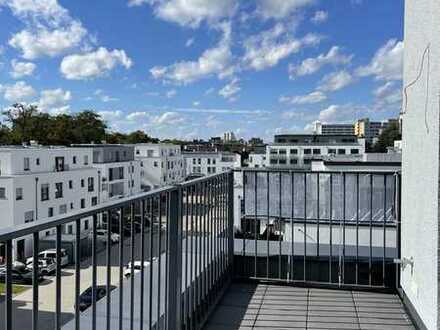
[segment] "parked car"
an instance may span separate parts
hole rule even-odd
[[[38,254],[39,259],[44,259],[49,258],[54,260],[55,263],[56,261],[56,249],[49,249],[43,251]],[[69,257],[67,254],[65,249],[60,249],[61,256],[61,266],[65,266],[69,264]],[[26,260],[26,263],[33,260],[33,257],[31,257]]]
[[[106,229],[97,229],[96,232],[97,239],[103,241],[105,244],[107,241],[107,237],[108,233]],[[120,238],[119,234],[113,233],[111,233],[110,236],[110,242],[114,244],[119,242]],[[93,235],[92,231],[89,235]]]
[[[38,265],[39,271],[41,275],[49,275],[55,273],[56,269],[56,264],[52,258],[45,258],[43,259],[39,259],[38,261]],[[26,267],[31,270],[33,270],[33,259],[27,262]]]
[[[32,272],[28,269],[23,270],[13,269],[15,268],[11,269],[11,275],[12,281],[13,283],[30,285],[33,281],[33,276]],[[6,268],[2,267],[4,268],[0,268],[0,282],[6,282]],[[42,275],[40,274],[38,278],[39,282],[43,280],[44,279]]]
[[[92,287],[88,287],[84,292],[80,294],[79,299],[79,308],[81,312],[85,310],[91,306],[92,304]],[[103,285],[99,285],[101,286],[96,286],[96,301],[98,301],[104,297],[105,297],[107,293],[107,287]],[[116,288],[114,286],[110,286],[110,291],[111,291]]]
[[[124,272],[124,276],[128,278],[129,277],[130,277],[132,273],[132,269],[131,268],[132,264],[130,261],[125,268]],[[134,274],[141,272],[142,261],[135,261],[134,264]],[[144,261],[144,268],[148,267],[150,264],[150,262],[148,261]],[[153,259],[153,261],[157,259],[155,256]]]

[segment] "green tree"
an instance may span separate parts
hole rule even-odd
[[[150,136],[143,131],[142,130],[138,130],[128,134],[125,139],[125,143],[133,144],[140,143],[148,143],[153,142],[158,139],[154,139],[150,137]]]
[[[387,128],[383,130],[379,137],[377,142],[374,144],[373,149],[374,152],[385,152],[387,151],[387,147],[391,147],[394,146],[394,141],[397,140],[401,140],[401,135],[398,123],[392,122]]]
[[[74,130],[74,142],[71,143],[93,143],[91,142],[99,143],[105,139],[106,135],[106,130],[107,126],[102,119],[100,115],[93,111],[89,110],[85,110],[76,114],[73,118]]]
[[[27,143],[34,138],[32,137],[34,122],[33,123],[34,118],[38,113],[38,108],[34,105],[28,105],[18,103],[14,104],[7,110],[2,113],[6,118],[6,122],[10,124],[12,132],[12,143],[19,144],[23,142]]]

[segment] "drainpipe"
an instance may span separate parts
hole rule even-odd
[[[37,176],[35,179],[35,220],[38,220],[38,182],[39,178]]]

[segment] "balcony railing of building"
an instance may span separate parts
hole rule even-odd
[[[240,219],[235,225],[235,276],[250,279],[274,280],[291,283],[314,284],[343,287],[394,289],[398,282],[399,270],[396,260],[400,255],[400,231],[399,208],[400,174],[388,172],[312,172],[257,169],[243,171],[238,174],[242,184],[236,193],[241,202]]]
[[[200,326],[232,277],[232,210],[233,178],[231,173],[223,173],[146,193],[95,207],[87,211],[74,213],[11,228],[1,229],[0,234],[0,247],[4,245],[5,265],[0,270],[0,281],[5,282],[5,298],[0,303],[5,307],[2,328],[8,329],[95,329],[160,328],[178,329],[182,324],[195,328]],[[26,324],[25,319],[29,314],[20,309],[20,302],[14,303],[13,290],[20,272],[16,263],[17,257],[16,249],[19,240],[31,237],[31,249],[27,256],[33,257],[33,265],[38,264],[43,238],[41,234],[55,229],[55,241],[56,261],[54,297],[47,297],[40,294],[45,289],[42,285],[39,267],[33,267],[29,282],[32,286],[31,316]],[[75,230],[72,253],[74,281],[73,286],[63,285],[66,277],[63,273],[61,255],[67,249],[63,228],[73,223]],[[81,292],[82,282],[88,280],[87,272],[84,268],[83,223],[91,220],[91,239],[91,284],[89,299]],[[43,300],[54,300],[53,318],[49,318],[38,309]],[[66,319],[66,311],[63,302],[69,295],[73,295],[71,310],[72,317]],[[116,251],[112,248],[116,231],[120,236]],[[104,268],[105,275],[98,279],[98,268]],[[106,230],[105,238],[98,237],[99,230]],[[118,278],[116,283],[114,277],[114,267]],[[100,252],[104,252],[102,260],[98,257]],[[128,272],[130,277],[127,281],[124,277]],[[118,261],[114,265],[115,256]]]
[[[22,320],[14,305],[13,292],[14,250],[19,239],[32,236],[32,248],[29,255],[37,261],[42,247],[40,233],[55,229],[56,268],[53,312],[55,329],[137,329],[197,329],[201,327],[231,281],[235,279],[278,283],[387,290],[394,290],[398,282],[399,268],[394,262],[400,255],[399,193],[400,177],[398,173],[351,173],[290,171],[257,169],[223,173],[206,177],[97,206],[87,211],[74,213],[0,231],[0,245],[4,243],[5,257],[4,277],[6,281],[4,305],[5,310],[4,329],[15,329]],[[61,252],[64,245],[63,227],[72,223],[75,227],[72,253],[74,284],[69,294],[67,286],[62,286]],[[91,296],[86,305],[82,299],[81,287],[87,276],[81,258],[83,254],[81,226],[85,219],[91,219],[92,228],[90,255]],[[34,266],[32,277],[32,316],[25,327],[36,329],[42,324],[39,304],[43,298],[38,269]],[[65,308],[62,299],[73,293],[72,316],[65,321]],[[103,246],[98,238],[99,228],[107,228]],[[120,235],[115,252],[112,248],[113,232]],[[101,247],[104,257],[99,257]],[[98,267],[105,269],[98,274]],[[123,278],[129,272],[129,279]]]

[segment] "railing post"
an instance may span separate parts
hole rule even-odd
[[[228,245],[229,263],[230,261],[229,268],[230,268],[229,273],[232,279],[234,275],[234,172],[230,171],[228,175],[228,198],[227,202],[228,208]]]
[[[166,315],[167,315],[167,324],[169,329],[181,330],[181,303],[182,259],[181,243],[182,239],[181,224],[181,205],[180,201],[182,197],[182,188],[179,186],[170,192],[170,212],[168,236],[168,262],[169,262],[167,275],[168,279],[168,290],[167,294],[168,308]]]

